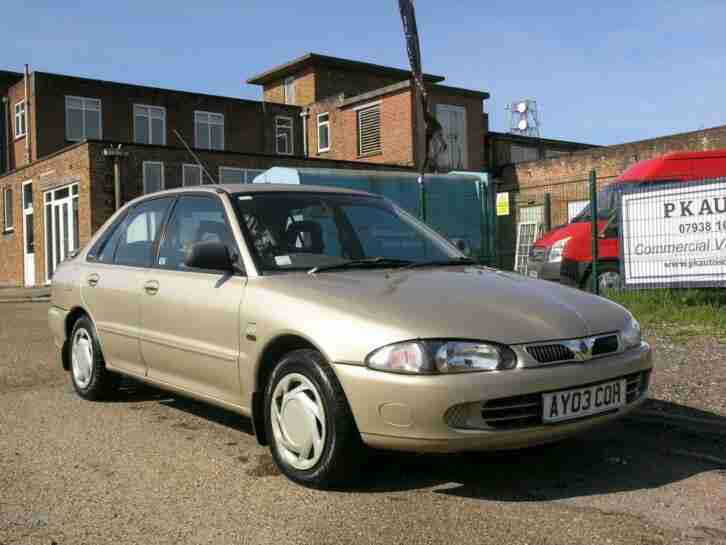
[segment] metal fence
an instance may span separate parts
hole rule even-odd
[[[678,181],[653,181],[612,183],[616,179],[598,180],[594,170],[588,179],[548,186],[546,192],[531,188],[516,195],[512,217],[516,224],[512,268],[522,274],[559,281],[592,291],[658,288],[709,288],[726,286],[726,179]]]

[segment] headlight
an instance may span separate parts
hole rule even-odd
[[[553,244],[551,248],[549,253],[548,262],[553,263],[558,263],[562,261],[563,253],[565,247],[567,243],[571,237],[566,237],[566,238],[559,240]]]
[[[505,346],[492,343],[461,341],[412,341],[387,346],[375,351],[366,358],[366,363],[370,368],[385,371],[410,374],[436,374],[495,371],[515,368],[517,363],[516,356],[512,350]]]
[[[641,328],[639,323],[631,314],[629,322],[625,329],[621,333],[624,346],[625,349],[629,349],[639,347],[642,341],[642,337]]]

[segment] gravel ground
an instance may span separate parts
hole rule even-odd
[[[0,545],[31,544],[291,543],[310,544],[384,543],[601,544],[653,545],[671,543],[726,544],[726,348],[709,338],[694,338],[684,343],[670,343],[655,331],[648,334],[658,348],[652,400],[643,414],[558,445],[525,451],[455,456],[380,455],[372,458],[358,487],[346,492],[318,492],[295,486],[278,474],[267,451],[256,444],[247,419],[129,382],[113,402],[89,403],[75,397],[66,374],[56,364],[45,321],[46,304],[0,304],[0,486]]]

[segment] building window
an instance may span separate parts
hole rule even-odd
[[[101,101],[97,99],[80,97],[66,96],[65,101],[66,131],[66,139],[70,141],[78,141],[86,139],[102,139]]]
[[[436,105],[436,117],[442,127],[442,134],[446,145],[446,149],[435,157],[437,167],[443,170],[450,170],[463,169],[467,168],[467,143],[466,120],[466,110],[464,107],[442,104]]]
[[[358,155],[363,156],[382,152],[381,139],[380,114],[380,104],[376,104],[358,109],[357,114],[358,136]]]
[[[143,161],[143,193],[146,194],[152,193],[163,190],[165,185],[164,182],[164,166],[163,162],[149,161]]]
[[[288,155],[292,155],[294,151],[293,140],[293,118],[278,116],[275,121],[276,149],[277,154]]]
[[[252,183],[255,177],[263,172],[263,170],[255,169],[248,169],[228,167],[219,167],[219,175],[218,179],[220,184],[239,184]]]
[[[329,113],[325,112],[317,115],[318,131],[318,152],[325,152],[330,150],[330,128]]]
[[[24,100],[17,103],[14,108],[15,116],[15,138],[20,138],[25,136],[27,131],[26,122],[26,104]]]
[[[13,215],[13,193],[12,188],[8,187],[3,192],[3,199],[4,231],[7,232],[14,230]]]
[[[202,166],[195,164],[184,164],[183,167],[182,186],[191,186],[202,185]]]
[[[145,144],[166,145],[166,112],[165,108],[152,106],[140,105],[134,105],[134,139],[135,143]]]
[[[296,100],[295,91],[294,81],[294,77],[291,76],[284,79],[283,83],[284,103],[287,104],[295,104]]]
[[[198,111],[195,111],[194,115],[195,129],[195,147],[200,149],[219,150],[224,150],[224,115],[222,114]]]

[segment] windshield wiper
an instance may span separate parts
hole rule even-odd
[[[368,258],[348,261],[341,263],[326,265],[322,265],[314,267],[308,271],[308,274],[313,274],[324,271],[341,270],[352,268],[383,267],[401,267],[408,266],[412,264],[411,260],[406,260],[393,258],[377,257],[372,258]]]
[[[469,258],[462,257],[460,258],[454,258],[446,260],[435,260],[411,263],[403,267],[402,270],[426,267],[446,266],[465,265],[476,265],[475,261]]]

